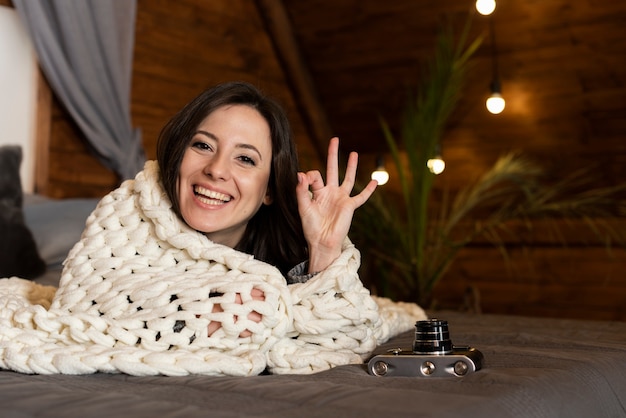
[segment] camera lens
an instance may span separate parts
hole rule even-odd
[[[448,329],[448,322],[444,320],[432,319],[427,320],[417,321],[415,325],[415,338],[413,346],[413,352],[421,354],[446,354],[451,353],[453,348]]]

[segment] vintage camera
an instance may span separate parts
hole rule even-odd
[[[373,375],[378,376],[438,377],[461,377],[481,369],[484,357],[481,352],[474,348],[466,346],[454,346],[449,336],[448,321],[435,319],[416,321],[415,328],[415,338],[412,350],[397,348],[389,350],[384,354],[374,356],[368,363],[368,372]]]

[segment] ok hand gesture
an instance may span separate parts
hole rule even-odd
[[[303,231],[309,247],[309,273],[318,272],[329,266],[341,253],[341,246],[349,231],[353,216],[355,210],[367,201],[376,188],[377,182],[373,180],[358,194],[350,197],[355,182],[358,163],[358,156],[354,151],[349,155],[345,177],[343,181],[339,186],[338,154],[339,138],[332,138],[329,144],[327,162],[326,185],[319,170],[310,171],[306,173],[298,173],[298,185],[296,190],[299,212],[302,221]]]

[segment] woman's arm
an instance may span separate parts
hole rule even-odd
[[[304,234],[309,248],[309,274],[324,270],[341,254],[342,244],[349,231],[354,211],[368,200],[377,186],[377,182],[373,180],[358,194],[354,196],[350,195],[355,182],[358,163],[358,155],[354,152],[349,154],[345,178],[339,185],[338,153],[339,143],[339,138],[331,138],[328,150],[326,181],[326,185],[320,172],[316,170],[305,173],[298,173],[298,185],[296,189],[299,211],[302,222]]]

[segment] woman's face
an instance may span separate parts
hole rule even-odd
[[[180,169],[178,184],[178,196],[181,214],[187,224],[196,230],[205,233],[212,241],[233,247],[241,240],[248,222],[263,204],[270,204],[271,200],[268,193],[268,188],[272,159],[272,149],[269,125],[257,110],[245,105],[230,105],[219,108],[213,112],[200,123],[183,157]]]

